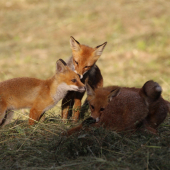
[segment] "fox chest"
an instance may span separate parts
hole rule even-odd
[[[53,107],[62,99],[66,96],[67,92],[66,87],[65,88],[63,84],[62,84],[60,85],[59,85],[57,89],[52,91],[50,95],[51,97],[51,101],[48,107],[49,108],[45,110],[47,110]]]
[[[51,97],[51,99],[48,106],[43,110],[46,111],[52,108],[63,98],[65,98],[63,97],[67,94],[61,93],[63,94],[59,93],[55,93],[57,94],[52,94]]]

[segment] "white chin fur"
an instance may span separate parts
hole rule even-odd
[[[69,87],[69,91],[73,91],[84,92],[85,90],[85,88],[80,88],[74,85],[70,85]]]
[[[74,85],[70,85],[69,87],[69,91],[78,91],[80,89],[78,87]]]
[[[85,89],[79,89],[78,92],[82,92],[81,93],[85,91]]]
[[[64,89],[65,92],[70,91],[79,91],[79,87],[78,87],[75,85],[67,85],[66,83],[62,83],[58,86],[58,90],[63,91]]]
[[[74,72],[80,76],[80,79],[84,78],[83,77],[83,75],[79,75],[75,69]]]
[[[84,78],[83,77],[83,75],[80,75],[80,79]]]

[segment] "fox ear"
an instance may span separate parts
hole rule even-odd
[[[67,64],[63,61],[65,60],[59,59],[56,63],[56,72],[61,73],[65,72],[67,70],[67,66],[66,68]]]
[[[113,90],[112,90],[110,94],[108,96],[108,101],[110,102],[113,98],[114,97],[118,96],[120,91],[120,88],[118,88]]]
[[[108,42],[106,42],[102,44],[98,46],[97,45],[95,52],[97,56],[100,56],[102,53],[107,43]]]
[[[71,36],[70,39],[70,43],[72,50],[77,51],[81,50],[80,49],[80,43]]]
[[[87,82],[88,81],[85,82],[86,86],[87,95],[90,96],[94,96],[95,94],[94,90],[93,90]]]

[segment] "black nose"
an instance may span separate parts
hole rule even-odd
[[[79,79],[81,77],[78,73]]]

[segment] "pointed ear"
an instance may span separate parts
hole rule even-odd
[[[102,53],[107,43],[106,41],[105,43],[104,43],[101,45],[97,46],[95,52],[97,56],[100,56]]]
[[[71,36],[70,39],[70,43],[72,50],[77,51],[81,50],[80,49],[80,43]]]
[[[118,88],[113,90],[112,90],[110,94],[108,96],[108,101],[110,102],[114,96],[115,97],[118,96],[120,92],[120,88]]]
[[[65,72],[67,69],[67,64],[63,61],[65,60],[59,59],[56,63],[56,72],[61,73]]]
[[[88,97],[89,96],[94,96],[95,94],[94,90],[93,90],[87,82],[86,80],[86,84],[85,82],[86,86],[86,89]]]

